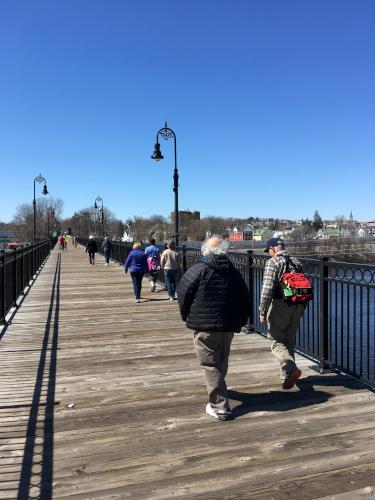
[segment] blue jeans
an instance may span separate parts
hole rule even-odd
[[[131,277],[132,279],[135,296],[136,299],[140,299],[141,295],[142,281],[144,274],[145,273],[137,272],[130,272]]]
[[[109,263],[110,255],[111,251],[109,250],[104,250],[104,253],[105,263],[109,264],[107,263]]]
[[[174,298],[175,296],[176,287],[176,283],[175,283],[177,271],[175,270],[164,270],[165,281],[169,296],[170,297]]]

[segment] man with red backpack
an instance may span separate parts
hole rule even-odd
[[[268,325],[268,332],[267,336],[271,342],[271,351],[280,363],[280,370],[283,389],[291,389],[301,374],[301,370],[296,366],[294,354],[295,336],[307,302],[312,299],[312,289],[309,280],[303,273],[302,264],[297,258],[289,256],[285,250],[285,245],[283,240],[279,238],[271,238],[267,243],[267,248],[263,251],[270,254],[271,259],[266,262],[259,309],[260,323]]]

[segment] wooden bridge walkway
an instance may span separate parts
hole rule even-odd
[[[340,374],[319,375],[310,360],[299,358],[304,378],[294,390],[286,393],[279,384],[277,363],[270,354],[267,341],[260,336],[239,334],[234,338],[228,381],[235,418],[229,422],[218,422],[204,414],[206,395],[202,374],[192,350],[192,336],[179,319],[177,303],[167,301],[167,294],[162,291],[152,294],[145,288],[142,304],[135,304],[130,279],[117,264],[104,265],[100,255],[96,267],[90,267],[83,249],[70,247],[66,252],[53,252],[0,342],[0,498],[164,499],[168,498],[205,499],[341,499],[374,498],[375,472],[375,395],[356,381]]]

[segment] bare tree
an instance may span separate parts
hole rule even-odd
[[[133,238],[139,241],[148,241],[152,237],[159,241],[163,241],[170,236],[170,232],[169,225],[164,217],[160,215],[153,215],[152,217],[148,218],[137,216],[127,220],[127,224],[129,224]]]
[[[63,201],[59,198],[47,197],[49,198],[38,198],[36,201],[35,219],[36,223],[36,239],[46,238],[50,235],[50,231],[52,227],[53,215],[54,212],[56,220],[62,213],[63,209]],[[12,222],[18,226],[18,230],[19,238],[23,241],[32,241],[33,233],[33,226],[34,212],[32,203],[24,203],[17,206],[15,215]]]

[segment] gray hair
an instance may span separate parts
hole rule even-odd
[[[227,254],[229,247],[229,241],[225,240],[219,235],[212,235],[204,241],[202,245],[201,250],[203,256],[207,256],[212,254],[214,255]]]
[[[277,245],[277,246],[273,248],[275,248],[275,252],[278,253],[284,250],[285,250],[285,245]]]

